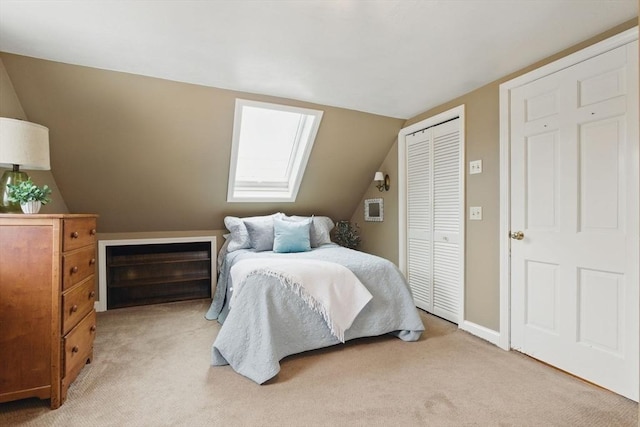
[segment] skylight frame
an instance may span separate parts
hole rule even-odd
[[[323,114],[323,111],[284,105],[241,99],[236,99],[233,131],[232,148],[230,160],[227,202],[292,202],[296,200],[299,189],[317,134]],[[237,176],[238,162],[241,140],[243,113],[246,107],[250,107],[272,111],[278,111],[299,114],[304,118],[299,122],[295,140],[287,162],[285,179],[281,181],[255,180],[239,180]]]

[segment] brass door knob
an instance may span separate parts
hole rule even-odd
[[[510,233],[510,237],[515,240],[523,240],[524,238],[524,233],[521,231],[515,231],[517,232],[512,232]]]

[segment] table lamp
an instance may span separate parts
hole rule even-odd
[[[22,167],[27,170],[50,170],[49,145],[49,131],[46,127],[26,121],[15,119],[0,117],[0,167],[11,169],[4,172],[0,181],[0,213],[21,213],[20,203],[8,201],[7,184],[15,185],[29,178],[27,174],[19,169]]]

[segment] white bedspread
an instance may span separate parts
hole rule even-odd
[[[278,278],[282,284],[300,296],[310,308],[321,314],[332,334],[344,343],[344,333],[353,323],[356,317],[372,298],[371,294],[350,269],[333,262],[314,260],[306,260],[252,259],[238,261],[230,270],[232,289],[230,307],[233,308],[235,295],[239,294],[242,287],[251,275],[266,275]]]

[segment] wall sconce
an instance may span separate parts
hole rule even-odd
[[[374,178],[374,182],[377,182],[376,186],[380,192],[387,191],[389,190],[390,186],[390,178],[388,174],[384,174],[383,172],[379,171],[375,173]]]

